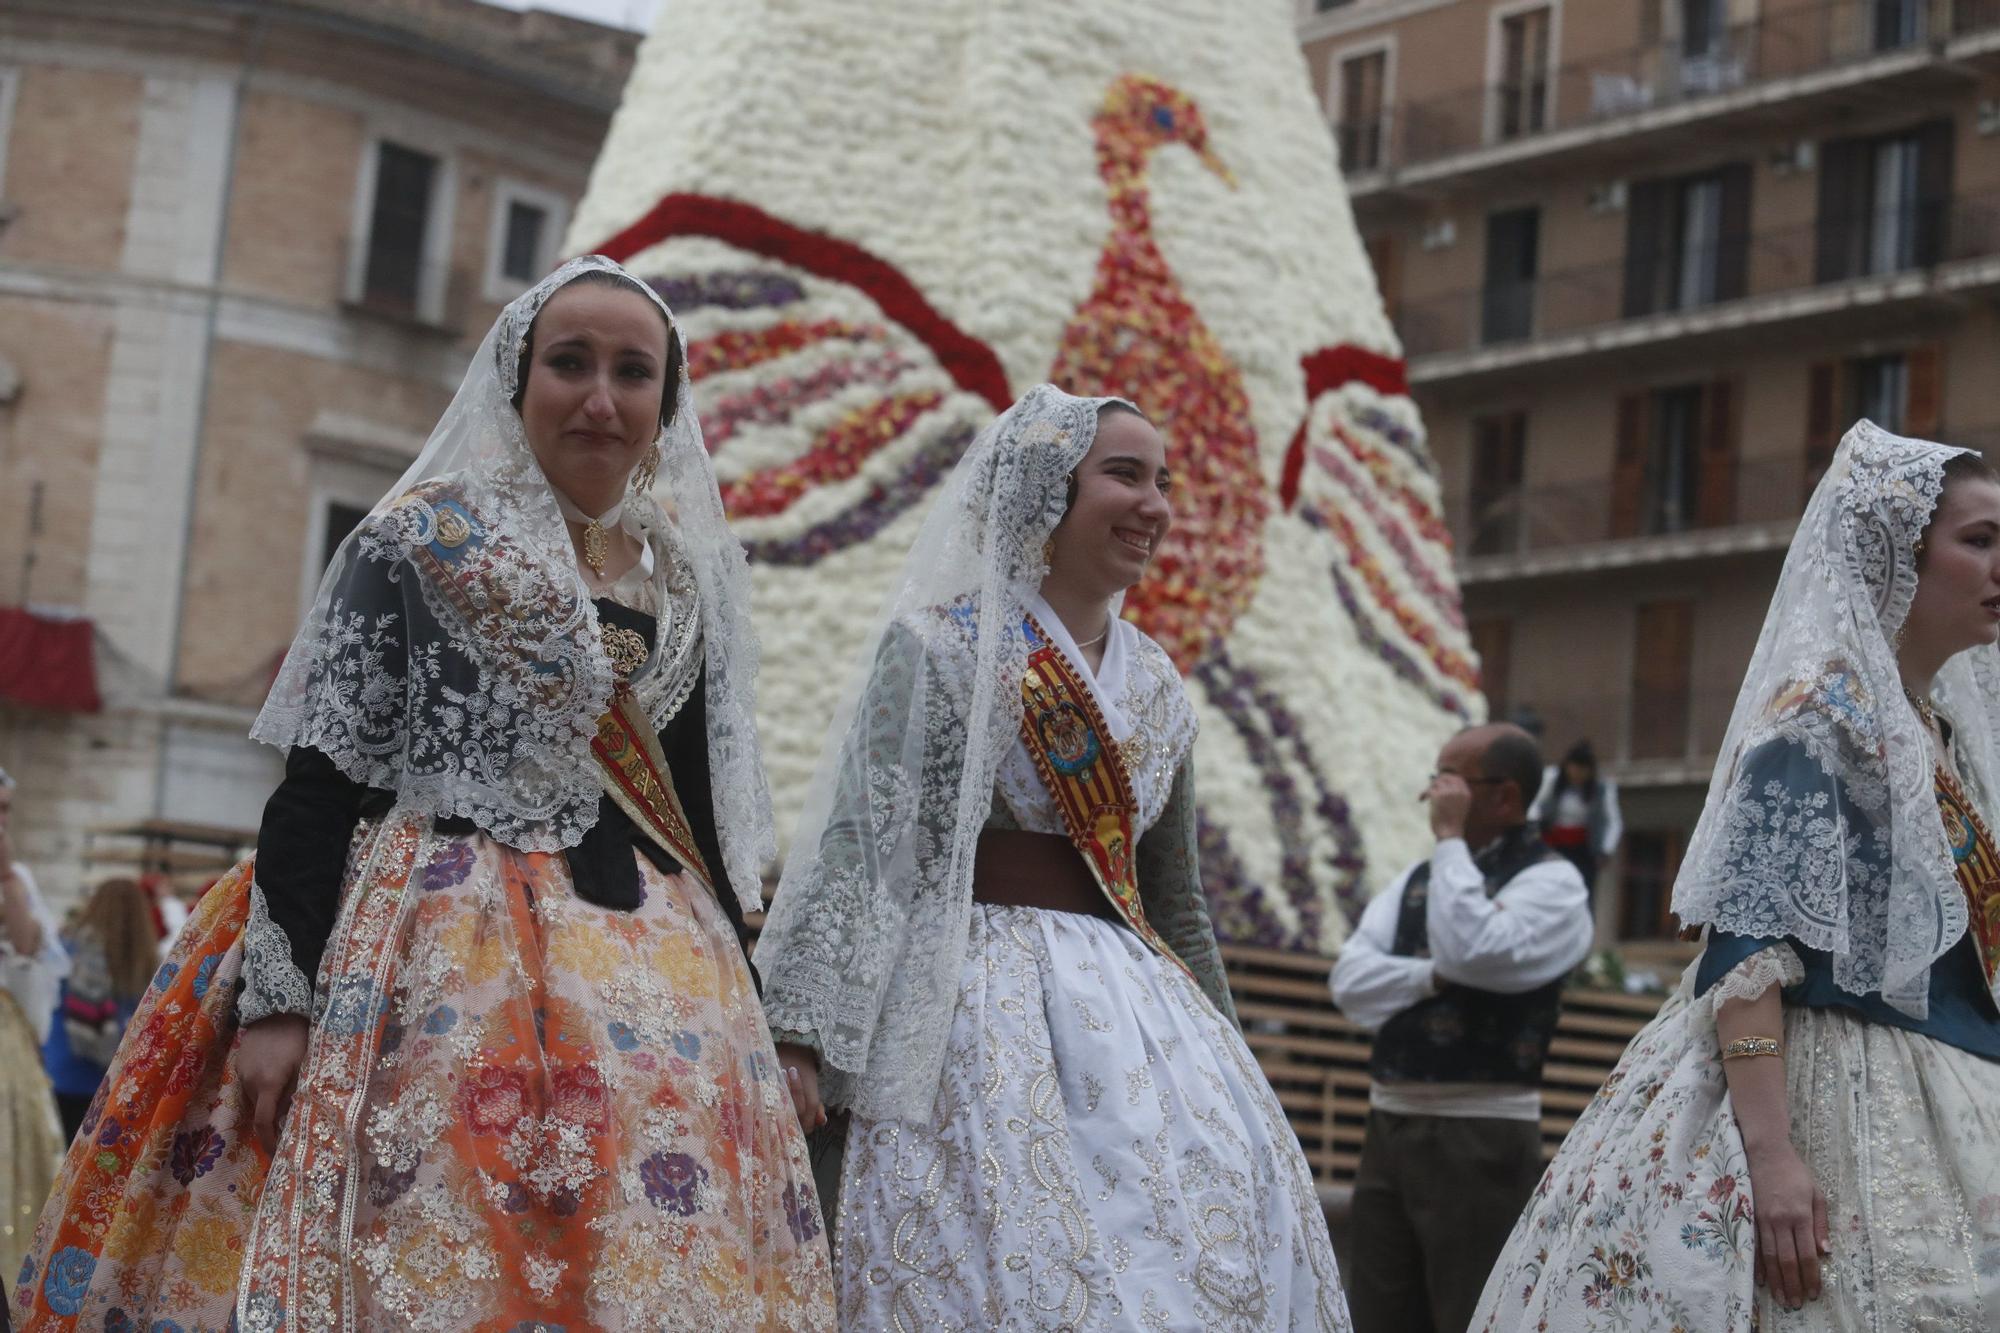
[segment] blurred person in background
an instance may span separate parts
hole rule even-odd
[[[1592,745],[1587,739],[1576,741],[1559,765],[1546,767],[1539,790],[1530,809],[1528,818],[1540,826],[1543,842],[1576,865],[1593,897],[1599,868],[1614,856],[1623,831],[1616,784],[1601,775]]]
[[[12,1274],[19,1268],[35,1218],[52,1183],[62,1145],[49,1083],[42,1071],[39,1048],[50,1022],[58,988],[69,965],[52,915],[40,897],[25,865],[17,862],[9,832],[15,781],[0,769],[0,1070],[6,1071],[0,1079],[0,1273]]]
[[[70,974],[63,986],[59,1008],[43,1047],[43,1061],[54,1089],[66,1139],[75,1137],[128,1023],[159,965],[158,938],[150,897],[135,880],[115,877],[100,884],[79,912],[65,940],[71,960]]]

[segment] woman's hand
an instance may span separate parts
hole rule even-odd
[[[797,1043],[784,1042],[776,1044],[777,1054],[802,1128],[809,1132],[826,1124],[828,1116],[820,1098],[818,1077],[819,1065],[817,1053],[809,1047]]]
[[[275,1154],[282,1121],[289,1112],[299,1069],[306,1053],[309,1032],[306,1018],[297,1015],[274,1014],[244,1028],[239,1036],[236,1057],[242,1100],[255,1136],[267,1156]]]
[[[1831,1252],[1826,1199],[1798,1151],[1787,1142],[1750,1156],[1751,1185],[1757,1231],[1757,1282],[1770,1288],[1783,1304],[1794,1309],[1821,1296],[1821,1259]]]

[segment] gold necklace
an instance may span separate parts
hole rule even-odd
[[[1938,715],[1932,702],[1926,697],[1919,697],[1906,686],[1904,690],[1906,698],[1912,705],[1928,729],[1938,732]]]

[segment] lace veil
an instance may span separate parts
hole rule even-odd
[[[553,294],[589,270],[615,274],[667,311],[651,288],[602,255],[568,261],[502,311],[416,461],[338,549],[250,735],[280,747],[307,744],[327,754],[350,779],[394,792],[403,808],[438,817],[468,817],[497,840],[527,852],[575,846],[597,819],[600,779],[589,747],[615,681],[554,491],[536,464],[514,406],[520,355],[536,315]],[[761,872],[776,859],[769,798],[752,718],[758,647],[749,621],[748,564],[726,521],[683,368],[673,422],[660,436],[661,461],[652,493],[629,500],[630,521],[653,542],[658,578],[693,577],[701,625],[711,782],[724,871],[746,910],[761,909]],[[657,652],[632,681],[635,694],[669,714],[686,692],[645,688],[664,664]]]
[[[1945,464],[1962,449],[1893,435],[1864,420],[1849,430],[1800,521],[1729,725],[1706,802],[1675,885],[1673,908],[1683,921],[1748,936],[1789,936],[1833,956],[1834,980],[1852,994],[1879,992],[1893,1006],[1919,1019],[1927,1013],[1929,968],[1965,931],[1968,916],[1934,795],[1932,746],[1901,681],[1893,645],[1917,586],[1916,543],[1939,501]],[[1934,681],[1933,698],[1952,724],[1956,767],[1978,807],[1991,812],[2000,774],[2000,649],[1983,646],[1953,656]]]
[[[757,954],[768,1020],[779,1037],[809,1036],[820,1049],[823,1098],[873,1117],[927,1117],[941,1072],[968,932],[975,848],[993,803],[997,770],[1017,740],[1027,648],[1021,628],[1027,603],[1046,575],[1043,545],[1067,508],[1067,476],[1090,451],[1104,398],[1077,398],[1044,384],[1028,392],[976,438],[929,513],[867,647],[820,759]]]

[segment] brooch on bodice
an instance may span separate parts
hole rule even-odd
[[[600,625],[601,637],[618,683],[624,685],[645,662],[649,651],[645,640],[641,634],[629,628],[606,623]]]

